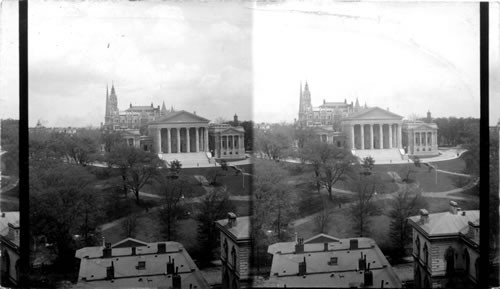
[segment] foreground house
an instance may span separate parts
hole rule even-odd
[[[272,266],[269,278],[262,280],[256,280],[254,287],[317,287],[340,288],[401,288],[402,284],[384,255],[374,241],[368,238],[360,238],[338,239],[321,233],[305,241],[299,238],[294,242],[281,242],[269,246],[268,253],[273,254]]]
[[[113,245],[106,242],[105,246],[86,247],[76,251],[75,257],[81,260],[78,279],[78,287],[87,288],[107,288],[111,287],[120,288],[172,288],[176,289],[185,288],[209,288],[208,284],[186,250],[179,242],[161,242],[147,243],[131,238],[127,238]]]
[[[429,214],[425,209],[420,209],[420,215],[409,217],[409,223],[412,227],[413,255],[415,261],[414,272],[415,287],[436,288],[472,288],[476,286],[479,267],[479,210],[462,211],[454,201],[450,201],[449,211],[445,212]]]
[[[19,212],[2,212],[0,215],[0,239],[1,261],[1,276],[2,286],[7,286],[18,285],[19,275],[19,260],[20,256],[19,239],[20,230],[19,223]]]

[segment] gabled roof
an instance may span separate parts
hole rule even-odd
[[[350,114],[346,119],[347,120],[357,119],[366,120],[401,120],[404,118],[403,117],[387,110],[377,107],[371,107],[355,113]]]
[[[478,222],[479,218],[479,210],[471,210],[467,211],[458,211],[457,214],[453,214],[449,211],[445,212],[429,214],[427,222],[422,224],[420,221],[420,215],[414,216],[409,218],[415,225],[419,227],[431,237],[437,235],[457,235],[462,232],[463,234],[464,229],[468,230],[469,222]]]
[[[228,225],[228,218],[216,221],[216,224],[223,232],[237,241],[244,240],[250,240],[250,216],[240,217],[236,218],[236,224],[230,227]]]
[[[205,122],[208,124],[209,120],[192,113],[182,110],[178,111],[170,112],[156,121],[150,122],[150,124],[154,124],[173,123]]]
[[[148,243],[143,242],[136,239],[132,238],[129,237],[116,243],[111,246],[113,248],[135,247],[148,246]]]
[[[404,127],[406,127],[408,129],[438,129],[437,124],[433,123],[417,122],[404,122]]]
[[[8,227],[8,223],[13,224],[18,226],[19,224],[19,212],[17,211],[15,212],[1,212],[0,215],[0,235],[5,236],[7,235],[9,230]]]
[[[239,134],[244,133],[244,129],[243,128],[239,129],[238,128],[240,127],[232,127],[230,128],[229,128],[225,130],[221,131],[221,133],[226,134],[231,133],[235,133]]]
[[[308,239],[304,241],[304,244],[315,243],[324,243],[335,242],[339,242],[340,239],[334,237],[326,234],[321,233]]]

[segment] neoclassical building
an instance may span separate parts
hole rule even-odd
[[[116,91],[113,84],[110,95],[106,88],[106,104],[105,121],[101,128],[105,131],[118,131],[128,145],[157,153],[161,159],[167,161],[180,160],[183,165],[196,166],[211,163],[220,159],[232,160],[245,158],[244,141],[245,134],[243,127],[239,126],[234,127],[228,124],[214,124],[207,119],[196,114],[182,110],[166,109],[165,103],[160,107],[155,108],[151,102],[151,106],[135,106],[131,104],[125,111],[119,111]],[[235,123],[239,123],[235,114]]]
[[[341,102],[327,102],[323,99],[323,104],[318,107],[313,107],[311,103],[311,93],[307,82],[303,91],[300,86],[299,117],[296,122],[298,126],[311,128],[318,136],[320,141],[349,149],[356,156],[361,158],[371,156],[377,160],[388,161],[401,161],[410,156],[433,156],[439,154],[437,143],[437,125],[431,121],[430,111],[425,122],[403,120],[403,117],[386,109],[376,107],[360,106],[357,98],[355,103]]]

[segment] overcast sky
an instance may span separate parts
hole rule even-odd
[[[429,109],[435,117],[479,117],[479,12],[477,3],[375,3],[315,1],[289,1],[271,4],[196,2],[187,3],[151,1],[102,1],[98,2],[48,1],[29,1],[29,60],[30,126],[35,125],[39,118],[46,126],[76,126],[99,125],[104,119],[106,85],[114,81],[120,110],[126,109],[131,102],[136,105],[161,105],[164,100],[167,106],[192,111],[210,119],[221,117],[228,119],[236,112],[241,119],[271,122],[290,121],[297,117],[299,102],[299,83],[308,80],[312,95],[312,104],[316,106],[326,101],[355,101],[357,96],[361,104],[385,108],[406,117],[412,114],[423,116]],[[0,112],[3,118],[18,118],[17,0],[2,1],[1,19],[0,92]],[[490,61],[491,80],[490,123],[496,123],[500,116],[500,100],[499,5],[492,3]]]
[[[259,121],[293,121],[297,116],[299,104],[299,82],[308,80],[314,107],[320,105],[324,101],[355,101],[357,97],[362,105],[366,102],[368,106],[389,107],[391,111],[406,117],[414,113],[423,117],[429,109],[434,117],[479,117],[479,5],[475,3],[369,3],[289,1],[281,4],[260,4],[254,13],[254,91],[255,119]]]

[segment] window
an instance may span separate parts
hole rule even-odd
[[[420,241],[418,235],[415,241],[416,247],[416,255],[418,259],[420,256]]]
[[[332,266],[333,265],[338,265],[338,257],[330,257],[330,262],[329,260],[328,265]]]
[[[468,252],[467,247],[464,251],[464,256],[463,256],[465,260],[465,267],[464,269],[468,276],[470,273],[469,274],[470,270],[470,256]]]
[[[231,253],[232,262],[234,267],[234,269],[236,269],[237,259],[235,247],[233,245]]]
[[[136,269],[139,270],[144,270],[146,266],[146,262],[144,261],[139,261],[137,266]]]
[[[427,243],[425,243],[424,246],[423,250],[424,256],[425,265],[428,266],[428,260],[429,254],[428,250]]]
[[[224,252],[223,256],[227,259],[228,255],[228,246],[227,239],[224,239],[223,248],[223,254]]]

